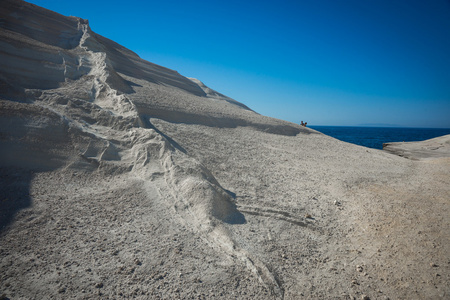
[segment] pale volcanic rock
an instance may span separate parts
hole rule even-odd
[[[207,87],[200,81],[143,60],[135,53],[92,31],[87,20],[64,16],[22,1],[4,0],[0,5],[0,296],[9,298],[106,299],[138,298],[143,299],[352,299],[443,299],[449,296],[449,188],[450,162],[444,157],[448,151],[448,137],[420,144],[439,154],[440,158],[421,161],[410,160],[381,151],[348,144],[295,124],[260,115],[241,103]]]
[[[450,158],[450,135],[447,135],[439,137],[419,142],[405,142],[387,143],[383,144],[383,150],[404,157],[417,160],[423,160],[439,158]]]

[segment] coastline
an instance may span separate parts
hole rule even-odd
[[[450,129],[442,128],[423,128],[401,127],[371,127],[349,126],[311,126],[311,128],[340,140],[361,146],[364,146],[370,148],[382,150],[383,149],[382,145],[385,143],[422,141],[444,135],[450,134]]]

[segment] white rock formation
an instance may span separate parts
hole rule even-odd
[[[259,115],[246,106],[207,87],[199,80],[183,77],[175,71],[142,60],[135,53],[92,31],[85,19],[64,16],[22,1],[3,0],[0,4],[0,295],[10,298],[125,298],[292,299],[369,297],[414,298],[445,298],[449,293],[447,260],[448,256],[449,220],[449,160],[415,162],[383,152],[347,144],[295,124]]]

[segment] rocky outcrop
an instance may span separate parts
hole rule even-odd
[[[383,145],[383,150],[396,155],[414,160],[442,158],[450,157],[450,135],[447,135],[439,137],[419,142],[407,142],[385,143]]]
[[[67,80],[75,80],[93,71],[86,63],[86,57],[82,50],[87,48],[94,53],[108,53],[108,63],[118,72],[152,82],[175,86],[188,92],[201,96],[205,95],[200,87],[176,72],[140,59],[138,55],[131,51],[106,38],[92,32],[87,21],[77,17],[66,17],[59,14],[22,1],[10,0],[4,0],[0,14],[1,35],[0,40],[0,64],[3,84],[8,84],[25,88],[36,88],[43,89],[56,88]],[[125,88],[117,86],[121,91]],[[129,92],[129,87],[123,91]],[[8,91],[3,90],[3,94]]]
[[[210,89],[199,81],[186,78],[176,72],[140,59],[135,53],[92,31],[87,20],[75,17],[66,17],[22,1],[7,0],[1,3],[0,58],[0,95],[1,99],[0,130],[1,166],[27,169],[34,172],[53,171],[60,168],[88,172],[99,172],[111,176],[115,174],[128,174],[149,182],[161,177],[165,184],[163,190],[177,214],[194,231],[231,257],[235,257],[246,266],[271,290],[277,295],[282,295],[277,282],[263,263],[238,247],[222,224],[243,224],[246,218],[237,210],[232,194],[222,188],[210,171],[152,125],[151,119],[157,118],[176,123],[180,122],[222,127],[252,126],[264,131],[289,135],[298,134],[301,130],[294,125],[258,115],[243,104]],[[6,212],[8,221],[14,212]]]

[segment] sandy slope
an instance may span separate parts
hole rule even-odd
[[[259,115],[244,105],[207,87],[198,80],[186,78],[174,71],[144,61],[131,51],[91,31],[87,21],[73,17],[66,17],[20,1],[2,1],[0,13],[3,20],[0,39],[0,295],[10,298],[105,299],[129,298],[232,299],[363,299],[446,299],[449,294],[449,236],[450,162],[444,149],[438,159],[414,161],[384,152],[344,143],[297,125]]]

